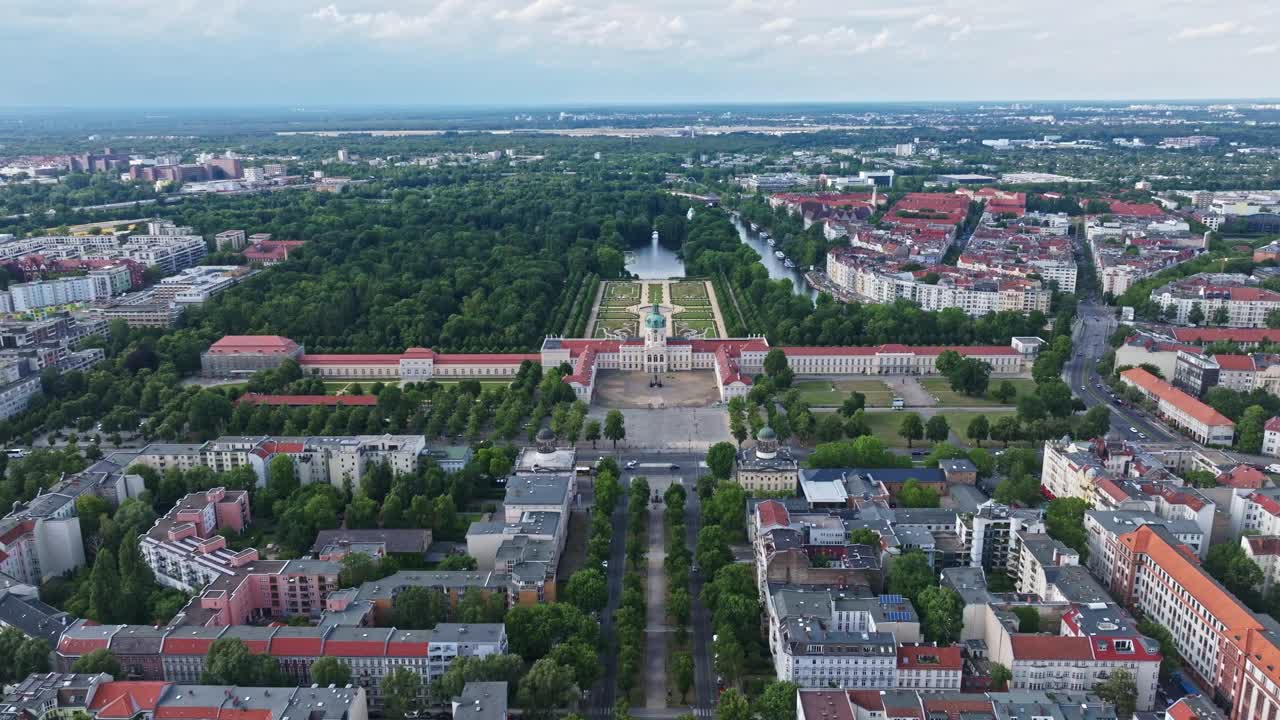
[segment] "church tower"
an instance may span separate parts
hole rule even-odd
[[[666,340],[667,332],[667,320],[661,313],[658,305],[654,304],[650,312],[643,320],[645,345],[644,352],[644,364],[646,372],[656,373],[668,372],[668,364]]]

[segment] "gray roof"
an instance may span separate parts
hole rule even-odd
[[[388,553],[423,553],[430,544],[432,534],[430,530],[405,528],[406,529],[336,529],[319,531],[311,549],[312,554],[317,554],[329,546],[345,542],[350,543],[384,543]]]
[[[55,648],[62,633],[75,619],[66,613],[46,604],[35,598],[21,597],[10,592],[0,592],[0,625],[11,626],[21,631],[29,637],[46,640],[51,648]]]
[[[976,468],[972,462],[966,459],[946,459],[939,462],[939,469],[946,473],[976,472]]]
[[[536,476],[518,476],[510,478],[507,483],[504,505],[560,505],[565,502],[575,479],[569,475],[538,475]]]
[[[507,697],[509,685],[505,682],[467,682],[464,687],[461,695],[453,699],[453,716],[455,720],[506,720],[508,708]]]
[[[431,642],[436,643],[499,643],[505,639],[505,625],[501,623],[438,623],[432,631]]]

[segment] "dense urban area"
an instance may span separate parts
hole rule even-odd
[[[459,113],[344,111],[7,112],[0,115],[0,563],[0,720],[298,720],[713,718],[731,720],[1273,720],[1280,711],[1280,175],[1280,104],[1187,102],[573,108]]]

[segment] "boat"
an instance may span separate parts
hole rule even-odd
[[[767,242],[769,246],[775,246],[776,244],[776,240],[772,238],[767,238]]]
[[[760,237],[764,239],[768,239],[771,237],[770,236],[769,232],[765,230],[761,230],[759,233]]]
[[[785,259],[784,262],[784,266],[787,268],[794,268],[797,266],[789,259]]]
[[[775,256],[779,259],[785,259],[785,254],[780,250],[774,252]]]
[[[754,222],[750,222],[750,227],[753,232],[759,230],[759,225]]]

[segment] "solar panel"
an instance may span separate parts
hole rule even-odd
[[[905,601],[902,595],[895,594],[880,595],[880,600],[881,604],[899,604]]]
[[[893,622],[905,622],[911,620],[911,614],[903,611],[892,611],[886,613],[887,620]]]

